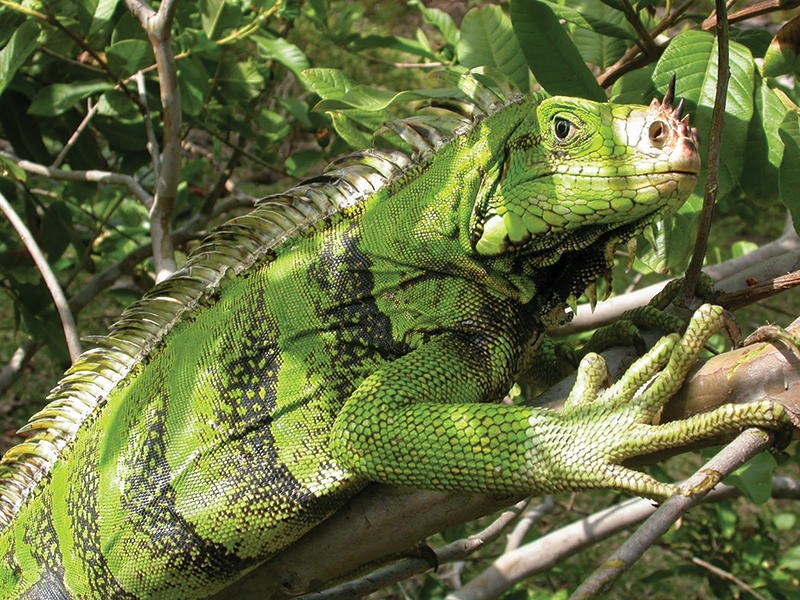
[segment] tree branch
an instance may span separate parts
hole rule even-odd
[[[705,257],[713,213],[718,191],[718,178],[729,78],[730,80],[727,9],[724,0],[716,0],[716,11],[718,15],[717,28],[718,60],[716,93],[709,136],[709,144],[704,196],[698,231],[692,258],[686,272],[683,284],[683,305],[688,305],[694,296]]]
[[[27,227],[14,210],[3,194],[0,191],[0,209],[12,225],[37,266],[52,297],[60,318],[71,360],[73,364],[81,353],[81,346],[74,320],[66,299],[59,283],[52,271],[45,257]]]
[[[130,193],[141,201],[148,209],[153,204],[153,197],[131,176],[101,170],[69,171],[46,166],[20,158],[8,152],[0,151],[0,155],[12,161],[25,171],[58,180],[80,182],[106,183],[126,187]]]
[[[155,12],[141,0],[126,0],[128,7],[141,23],[153,47],[159,78],[164,133],[162,145],[163,151],[157,161],[155,171],[159,174],[156,180],[154,199],[150,214],[153,255],[157,282],[164,279],[177,269],[170,233],[173,208],[180,177],[180,137],[182,122],[176,64],[171,44],[171,28],[177,6],[177,0],[166,0],[160,4],[159,11]]]
[[[712,488],[706,488],[710,476],[717,481],[729,475],[753,457],[772,446],[774,438],[773,434],[755,429],[746,431],[714,457],[681,487],[688,492],[694,489],[699,489],[696,493],[685,495],[676,494],[665,501],[647,521],[612,554],[598,570],[594,573],[570,596],[570,600],[589,600],[600,597],[607,592],[616,580],[624,573],[684,514],[703,500]]]

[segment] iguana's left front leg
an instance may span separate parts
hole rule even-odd
[[[376,481],[421,489],[540,494],[556,491],[609,488],[661,500],[675,492],[676,488],[621,465],[628,458],[661,450],[680,447],[752,426],[780,430],[788,420],[784,408],[771,402],[726,406],[706,414],[663,425],[650,425],[654,416],[678,388],[708,338],[722,326],[721,308],[705,305],[696,312],[683,336],[670,335],[631,367],[622,379],[600,395],[592,375],[594,358],[584,361],[580,384],[561,413],[545,409],[477,403],[496,393],[498,383],[480,361],[485,348],[457,335],[443,334],[379,370],[360,385],[339,415],[331,435],[331,448],[337,460],[345,467]]]

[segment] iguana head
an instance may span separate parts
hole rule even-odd
[[[661,101],[654,100],[649,107],[597,103],[576,98],[554,97],[541,101],[507,141],[505,160],[498,185],[487,206],[475,210],[472,235],[475,251],[482,256],[497,256],[511,251],[556,256],[566,252],[583,250],[611,231],[620,230],[619,240],[626,240],[649,224],[676,211],[695,188],[700,167],[698,134],[682,114],[683,101],[672,107],[674,84]]]

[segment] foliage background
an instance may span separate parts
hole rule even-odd
[[[704,141],[709,133],[716,80],[716,47],[710,2],[599,1],[563,2],[367,2],[199,0],[178,2],[170,32],[178,95],[165,99],[153,43],[131,7],[140,3],[115,0],[0,2],[0,190],[24,221],[67,295],[81,335],[103,333],[123,308],[152,286],[172,257],[151,261],[153,225],[164,219],[179,263],[209,228],[250,207],[255,200],[315,174],[337,155],[374,144],[373,133],[388,119],[410,115],[413,101],[453,92],[451,73],[486,65],[499,69],[523,91],[542,88],[552,93],[643,104],[663,95],[672,73]],[[800,27],[793,2],[740,2],[732,10],[729,88],[716,215],[706,259],[709,265],[756,250],[783,235],[787,212],[798,215],[800,136],[795,85]],[[800,562],[795,504],[776,502],[758,506],[727,501],[696,511],[664,539],[661,548],[623,582],[619,596],[682,597],[690,580],[693,597],[790,598],[797,590]],[[46,394],[70,360],[60,319],[49,291],[13,226],[0,219],[0,370],[4,449],[20,440],[13,432],[44,403]],[[677,216],[651,233],[629,275],[618,269],[616,284],[619,292],[686,269],[696,236],[703,184]],[[561,598],[578,584],[605,550],[600,549],[557,567],[548,576],[517,587],[508,598]],[[481,572],[502,549],[491,548],[482,555],[387,593],[440,598],[447,586]],[[739,318],[748,326],[775,319],[785,324],[799,313],[796,292],[763,301]],[[175,186],[167,206],[153,204],[170,140],[179,144]],[[537,528],[545,530],[614,499],[601,494],[548,516]],[[386,134],[379,143],[404,146],[398,137]],[[446,541],[470,530],[444,532]]]

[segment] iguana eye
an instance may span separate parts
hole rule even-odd
[[[570,121],[558,117],[553,120],[553,131],[556,138],[559,142],[566,142],[571,138],[575,131],[575,127]]]

